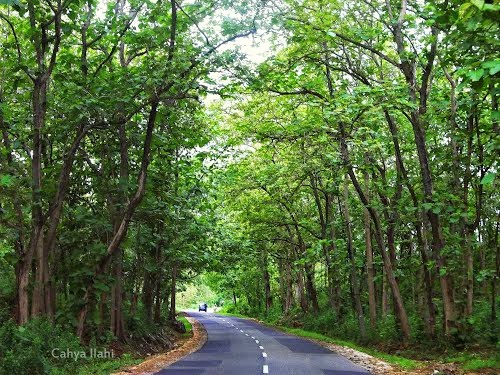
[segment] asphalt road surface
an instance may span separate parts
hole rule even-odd
[[[269,328],[250,320],[232,317],[228,317],[210,313],[188,313],[203,324],[208,334],[208,340],[202,348],[157,373],[157,375],[258,375],[262,374],[285,375],[367,375],[368,371],[354,364],[344,357],[307,340],[288,335]]]

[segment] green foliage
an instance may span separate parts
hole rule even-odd
[[[54,358],[50,352],[54,349],[59,348],[63,351],[67,349],[73,352],[80,352],[85,350],[79,343],[78,338],[67,330],[59,326],[54,327],[50,322],[42,319],[35,319],[23,326],[17,326],[11,321],[3,323],[0,329],[0,374],[21,374],[25,373],[42,374],[51,374],[56,369],[62,373],[74,372],[80,366],[74,359],[70,358],[66,359]]]
[[[91,342],[108,343],[115,339],[110,331],[112,299],[124,295],[119,307],[127,334],[148,335],[167,320],[171,292],[178,293],[179,308],[195,308],[200,301],[224,307],[224,311],[258,317],[360,343],[400,345],[403,311],[394,307],[398,292],[410,323],[409,345],[437,343],[445,348],[475,344],[490,346],[497,342],[498,223],[499,75],[497,1],[408,2],[407,10],[393,2],[344,2],[284,1],[282,7],[260,1],[223,2],[163,2],[37,1],[29,8],[17,0],[0,0],[0,133],[0,322],[14,316],[19,267],[29,263],[27,294],[33,300],[38,287],[56,293],[54,336],[46,322],[36,320],[21,328],[7,322],[0,337],[9,371],[76,371],[72,364],[55,363],[40,345],[44,339],[76,348],[73,335],[84,307],[89,307],[83,337]],[[237,42],[246,34],[274,45],[276,51],[258,66],[245,59],[245,48]],[[112,363],[88,363],[87,373],[111,371]],[[445,317],[443,292],[453,296],[451,317]],[[45,264],[50,282],[37,285]],[[30,243],[44,247],[29,258]],[[375,299],[375,316],[369,317],[371,298]],[[33,345],[33,357],[18,353]],[[368,264],[368,242],[372,250],[373,264]],[[366,270],[372,267],[373,284]]]

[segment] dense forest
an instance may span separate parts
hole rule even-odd
[[[44,345],[49,340],[62,346],[97,345],[128,341],[137,332],[152,331],[176,319],[176,293],[195,281],[210,286],[230,311],[300,326],[369,345],[390,342],[406,347],[426,344],[441,348],[492,347],[498,342],[498,278],[500,269],[498,163],[500,146],[498,0],[444,1],[370,0],[346,1],[64,0],[0,0],[0,373],[55,373],[57,367]],[[249,43],[268,52],[264,60],[256,62],[246,48]]]

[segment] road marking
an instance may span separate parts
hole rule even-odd
[[[262,351],[264,349],[263,346],[259,346],[259,347]]]
[[[262,355],[264,358],[267,358],[267,353],[263,352]]]
[[[249,334],[244,334],[247,336],[249,336]]]
[[[252,336],[251,338],[255,340],[255,337]]]
[[[256,344],[259,344],[259,340],[255,340]]]
[[[263,365],[263,372],[264,374],[268,374],[269,372],[269,370],[268,365]]]
[[[244,331],[240,329],[240,333],[241,331],[243,334]]]

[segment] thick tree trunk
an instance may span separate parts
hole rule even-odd
[[[319,311],[319,305],[317,295],[316,288],[314,284],[314,266],[306,262],[304,265],[305,274],[306,278],[306,287],[308,298],[311,303],[312,309],[314,313],[318,313]]]
[[[308,310],[308,306],[307,297],[305,291],[304,274],[303,267],[299,267],[299,268],[296,273],[296,287],[297,295],[299,302],[299,304],[303,312],[307,312]]]

